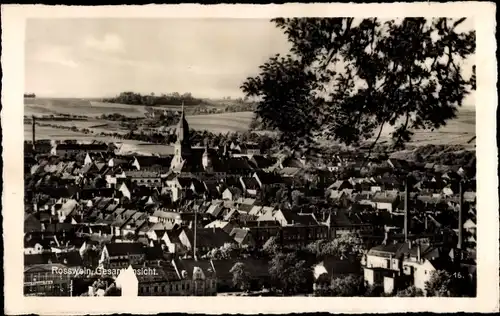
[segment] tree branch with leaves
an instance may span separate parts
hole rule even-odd
[[[303,148],[312,144],[319,136],[348,145],[356,145],[376,137],[374,144],[381,138],[376,133],[382,125],[394,127],[394,131],[389,135],[395,147],[401,147],[412,139],[414,129],[438,129],[455,117],[466,96],[475,88],[475,69],[473,65],[471,78],[465,78],[468,69],[463,69],[463,61],[475,54],[475,30],[457,31],[466,18],[456,20],[447,18],[410,18],[384,21],[374,18],[365,19],[341,18],[278,18],[271,21],[285,33],[292,46],[289,54],[284,57],[276,54],[260,67],[260,74],[247,78],[241,87],[247,97],[255,97],[258,101],[256,113],[264,124],[280,132],[282,141],[290,147]]]

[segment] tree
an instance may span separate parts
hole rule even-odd
[[[355,145],[364,140],[374,139],[370,151],[379,139],[385,126],[390,125],[394,127],[391,137],[395,146],[401,146],[411,139],[414,129],[435,129],[445,125],[447,121],[454,118],[466,95],[475,88],[474,66],[469,77],[461,63],[475,52],[475,31],[460,31],[460,25],[467,19],[433,18],[410,18],[382,21],[376,18],[358,20],[351,18],[298,18],[288,19],[278,18],[272,20],[287,36],[292,48],[286,56],[275,55],[260,67],[260,74],[246,79],[241,88],[247,97],[255,97],[258,101],[256,112],[264,124],[281,131],[281,138],[286,144],[297,147],[307,146],[317,136],[322,136],[350,145]]]
[[[456,297],[464,295],[464,293],[468,286],[463,278],[457,273],[451,273],[445,270],[436,270],[432,272],[430,280],[425,283],[426,296],[449,297]]]
[[[207,257],[212,259],[219,260],[225,260],[237,257],[238,255],[239,249],[233,244],[225,244],[219,248],[215,248],[211,250],[211,251],[207,253]]]
[[[324,256],[347,257],[352,256],[361,257],[365,249],[363,241],[357,234],[353,233],[348,233],[340,236],[330,241],[322,240],[318,240],[311,243],[307,245],[307,250],[312,253],[316,254],[316,256]]]
[[[232,276],[233,285],[237,288],[243,291],[249,290],[250,286],[250,274],[247,269],[245,265],[241,262],[236,262],[233,266],[230,271],[231,274],[232,272],[233,278]]]
[[[396,296],[399,297],[420,297],[424,296],[424,294],[422,290],[415,287],[415,286],[411,286],[403,290],[397,292]]]
[[[355,275],[350,274],[348,275],[335,278],[331,281],[330,292],[332,296],[350,297],[357,296],[361,296],[365,294],[365,290],[363,277]]]
[[[301,293],[309,292],[312,286],[312,281],[313,277],[311,268],[307,266],[306,260],[300,260],[295,253],[286,253],[278,252],[273,258],[270,263],[269,272],[274,285],[274,288],[280,290],[283,294],[290,295]]]
[[[263,252],[269,255],[274,255],[279,251],[280,247],[281,246],[277,243],[277,239],[275,236],[271,236],[266,242],[263,246]]]

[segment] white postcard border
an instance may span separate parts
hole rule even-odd
[[[499,294],[499,276],[498,259],[499,221],[496,132],[496,109],[497,105],[496,78],[495,4],[491,3],[468,2],[438,3],[417,3],[363,4],[318,4],[254,5],[166,5],[85,7],[77,6],[2,5],[2,61],[3,77],[2,81],[3,183],[3,205],[5,297],[5,314],[33,313],[40,314],[96,314],[122,312],[142,314],[164,312],[184,312],[216,314],[223,313],[253,313],[332,312],[357,313],[418,312],[422,311],[439,312],[498,312]],[[365,16],[393,17],[404,16],[440,16],[459,17],[466,16],[474,19],[477,35],[476,63],[477,67],[476,116],[478,226],[477,240],[478,288],[476,298],[354,298],[262,297],[258,298],[236,297],[141,297],[134,299],[115,297],[94,298],[90,297],[81,298],[23,297],[23,255],[22,248],[24,196],[23,169],[23,117],[24,69],[24,31],[26,18],[128,17],[141,18],[271,18],[277,16]]]

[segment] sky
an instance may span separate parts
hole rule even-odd
[[[267,19],[125,19],[99,18],[59,19],[29,19],[26,25],[25,62],[25,91],[41,97],[76,97],[81,98],[110,97],[124,91],[131,91],[143,94],[156,93],[191,92],[193,96],[206,98],[243,97],[240,87],[247,77],[258,74],[260,65],[276,53],[286,54],[290,47],[285,35]],[[474,103],[469,96],[466,105]],[[470,19],[463,24],[473,24]],[[465,25],[466,30],[472,25]]]
[[[113,96],[124,91],[143,93],[155,93],[190,92],[197,97],[239,97],[243,95],[239,88],[247,77],[258,73],[260,65],[276,53],[287,53],[290,47],[284,34],[268,20],[248,19],[37,19],[26,22],[25,91],[39,96],[78,97],[94,97]]]

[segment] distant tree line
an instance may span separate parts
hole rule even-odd
[[[34,98],[37,96],[33,93],[24,93],[24,98]]]
[[[117,103],[135,105],[149,106],[162,105],[181,105],[184,101],[184,104],[188,106],[195,105],[199,105],[203,102],[202,99],[194,98],[191,93],[187,92],[182,95],[176,92],[169,94],[162,94],[157,96],[153,93],[146,95],[142,95],[138,93],[130,92],[121,92],[118,96],[111,98],[105,98],[101,101],[109,103]]]

